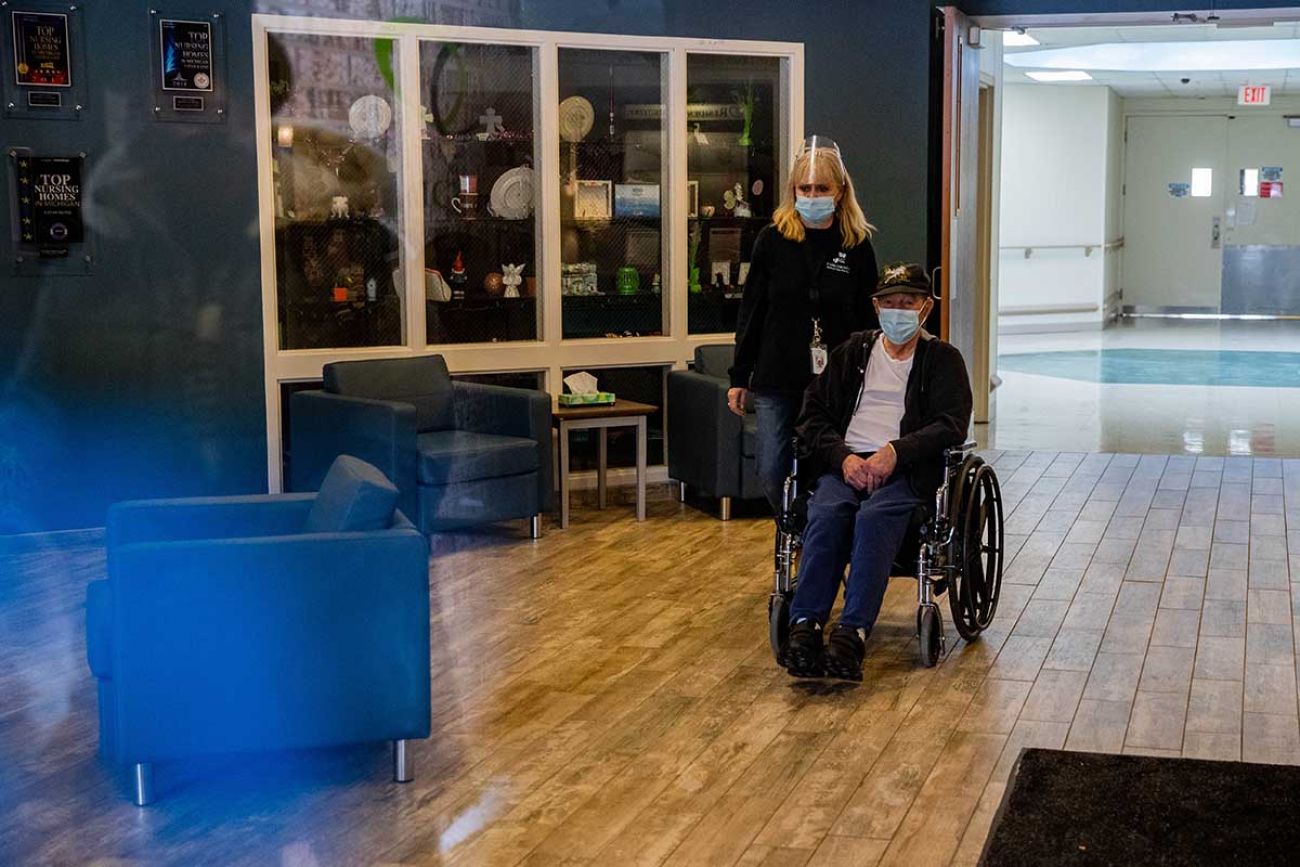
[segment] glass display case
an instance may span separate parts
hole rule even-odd
[[[732,339],[754,237],[771,218],[792,146],[802,138],[802,45],[795,43],[615,35],[257,14],[252,15],[262,269],[269,485],[274,491],[282,475],[283,387],[318,380],[330,361],[440,354],[457,377],[537,370],[541,387],[558,394],[566,371],[597,370],[654,404],[663,371],[688,365],[697,346]]]
[[[564,338],[659,336],[664,329],[662,248],[663,180],[666,176],[663,109],[665,103],[666,55],[659,53],[560,48],[559,57],[558,135],[560,140],[561,293]]]
[[[689,333],[734,333],[752,248],[758,232],[769,223],[781,196],[780,180],[784,165],[778,114],[781,72],[779,58],[730,55],[689,54],[687,62],[687,163],[689,176],[687,305]]]
[[[422,111],[421,148],[423,166],[424,280],[427,343],[444,344],[537,340],[538,335],[536,186],[534,48],[424,41],[420,49]]]
[[[384,76],[371,39],[309,34],[274,34],[268,41],[269,146],[272,155],[275,280],[278,347],[283,350],[394,346],[404,343],[403,264],[399,249],[402,230],[399,190],[401,183],[401,114],[395,110],[391,81]]]

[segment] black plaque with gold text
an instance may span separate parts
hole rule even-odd
[[[81,157],[55,157],[24,154],[17,157],[17,206],[20,246],[35,249],[44,257],[67,256],[69,244],[81,243],[84,239],[82,215],[82,171],[83,161]]]
[[[72,87],[72,70],[68,18],[66,14],[28,11],[13,11],[12,16],[15,83],[20,86],[37,87]]]

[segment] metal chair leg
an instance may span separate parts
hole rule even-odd
[[[720,505],[721,521],[727,521],[731,520],[732,514],[732,498],[729,496],[720,497]]]
[[[154,800],[153,787],[153,768],[151,763],[138,763],[133,766],[134,801],[137,806],[142,807],[149,805]]]
[[[413,778],[407,758],[407,741],[403,739],[393,741],[394,748],[393,752],[394,760],[393,767],[394,781],[400,783],[410,782]]]
[[[535,514],[530,519],[530,537],[534,540],[540,539],[542,535],[542,519],[540,514]]]
[[[687,501],[687,486],[685,482],[679,482],[679,502],[684,503]]]

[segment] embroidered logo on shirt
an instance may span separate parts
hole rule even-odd
[[[825,269],[839,273],[848,274],[852,272],[847,262],[847,251],[841,250],[830,260],[826,264]]]

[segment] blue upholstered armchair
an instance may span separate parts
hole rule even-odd
[[[425,533],[517,518],[528,518],[534,538],[540,535],[540,515],[552,506],[551,443],[551,399],[544,392],[452,381],[442,356],[433,355],[414,358],[338,362],[325,365],[323,390],[295,392],[290,401],[289,490],[314,491],[336,455],[351,454],[372,463],[396,483],[401,495],[399,505]]]
[[[729,385],[729,370],[734,357],[734,346],[729,344],[699,346],[695,352],[693,370],[671,372],[668,377],[667,423],[669,448],[668,475],[681,484],[683,501],[688,487],[696,489],[706,496],[720,498],[720,513],[723,520],[730,519],[732,498],[746,499],[763,497],[755,466],[756,419],[751,406],[742,420],[728,409],[726,395]]]
[[[406,740],[428,737],[430,730],[430,678],[428,540],[395,507],[398,492],[374,467],[343,457],[319,494],[228,497],[130,502],[113,505],[108,516],[108,579],[90,584],[87,601],[87,643],[90,666],[98,682],[101,755],[114,763],[133,765],[137,804],[151,801],[152,764],[202,754],[315,747],[375,741],[394,741],[395,779],[407,781]]]

